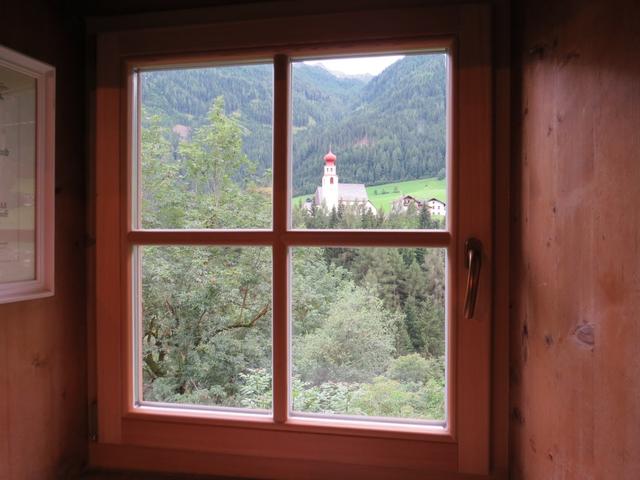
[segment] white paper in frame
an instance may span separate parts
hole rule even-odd
[[[54,294],[54,181],[55,69],[51,66],[4,47],[0,46],[0,303],[8,303],[50,296]]]

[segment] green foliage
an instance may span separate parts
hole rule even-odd
[[[151,118],[148,127],[143,129],[142,158],[143,197],[142,220],[144,228],[265,228],[271,225],[270,215],[271,195],[260,186],[270,185],[269,171],[257,176],[255,166],[242,151],[242,128],[236,116],[225,116],[223,97],[217,97],[208,113],[208,123],[194,130],[191,139],[180,142],[173,156],[167,140],[167,129],[160,126],[158,117]],[[242,216],[237,214],[237,205],[244,207]]]
[[[270,368],[270,310],[271,306],[270,253],[266,248],[144,247],[142,252],[144,333],[143,340],[143,371],[147,388],[145,392],[145,399],[172,402],[237,406],[237,382],[240,374],[248,368]]]
[[[142,359],[146,399],[169,402],[237,406],[241,375],[249,368],[270,368],[271,302],[271,252],[265,248],[216,248],[173,246],[171,247],[141,247],[144,330]],[[270,205],[263,194],[256,192],[253,165],[242,151],[241,128],[235,118],[224,115],[224,101],[219,97],[209,111],[209,123],[195,130],[191,140],[182,142],[172,155],[166,129],[159,118],[151,118],[147,128],[143,128],[142,151],[142,188],[143,192],[142,223],[145,228],[213,228],[269,225],[270,221]]]
[[[291,266],[293,370],[292,393],[295,410],[307,412],[442,419],[444,414],[444,251],[432,249],[293,248]],[[269,247],[144,246],[136,252],[141,261],[143,398],[149,401],[268,409],[272,408],[271,339],[272,263]],[[192,84],[167,72],[148,72],[141,144],[142,176],[141,224],[146,228],[258,228],[271,226],[270,159],[264,159],[264,141],[259,148],[251,142],[263,137],[271,112],[262,106],[263,98],[270,98],[260,86],[270,69],[260,65],[255,76],[239,84],[236,72],[218,68],[215,78],[203,71],[193,71]],[[362,81],[347,80],[321,83],[324,89],[304,88],[293,95],[305,95],[307,117],[294,117],[294,126],[302,136],[329,130],[328,122],[338,126],[347,115],[362,116],[372,123],[365,135],[390,159],[390,169],[375,174],[400,179],[407,173],[398,168],[406,151],[376,135],[374,116],[398,109],[379,95],[395,95],[374,81],[364,90]],[[306,211],[299,202],[293,209],[293,226],[311,228],[424,228],[436,221],[421,210],[385,214],[383,207],[376,216],[366,209],[341,206],[328,212],[324,205]],[[327,74],[301,66],[293,72],[302,83]],[[177,115],[190,129],[187,136],[172,132]],[[214,85],[228,85],[225,99],[210,95]],[[430,70],[424,66],[404,72],[419,77]],[[327,146],[318,144],[306,153],[312,159]],[[416,63],[400,61],[399,72]],[[328,106],[325,112],[318,108],[318,98]],[[444,113],[430,112],[434,123]],[[195,89],[203,94],[192,96],[182,94]],[[412,101],[412,108],[423,109],[419,100]],[[376,149],[364,152],[374,160]],[[319,174],[314,170],[312,182],[317,183]],[[346,130],[343,140],[353,133]]]
[[[302,381],[299,376],[294,376],[292,380],[293,410],[298,412],[404,418],[439,419],[444,418],[444,367],[442,362],[421,360],[416,360],[415,354],[408,357],[401,357],[393,362],[390,369],[396,372],[386,376],[378,376],[366,383],[328,381],[317,385]],[[243,407],[269,409],[272,390],[270,373],[261,369],[251,371],[243,377],[244,385],[241,390],[245,393]],[[400,379],[392,376],[399,373]]]
[[[272,402],[272,378],[270,370],[264,369],[250,369],[240,374],[241,388],[240,386],[241,402],[242,406],[246,408],[259,409],[267,409],[271,408]]]
[[[400,383],[407,390],[417,395],[418,410],[425,412],[429,418],[441,418],[444,414],[444,391],[445,377],[444,356],[430,356],[425,358],[415,353],[393,359],[385,376]]]
[[[225,115],[232,115],[235,111],[242,116],[243,152],[264,170],[271,167],[272,121],[273,115],[273,68],[266,65],[239,66],[150,71],[142,73],[142,103],[151,115],[162,115],[164,126],[170,129],[177,125],[182,125],[192,130],[209,123],[209,110],[217,97],[224,95],[225,101]],[[143,118],[143,126],[147,128],[148,124]]]
[[[417,353],[413,353],[408,355],[402,356],[395,359],[390,364],[386,375],[391,379],[405,384],[420,383],[424,383],[432,374],[429,361]]]
[[[293,379],[292,390],[293,406],[296,411],[311,413],[336,414],[367,414],[353,408],[353,399],[360,386],[359,384],[351,382],[326,382],[319,385],[313,385],[307,382],[303,382],[297,375]]]
[[[362,386],[353,400],[353,408],[365,412],[369,415],[395,417],[436,419],[444,417],[444,362],[434,359],[426,359],[415,353],[399,357],[392,361],[385,376],[376,377],[371,383]]]
[[[399,321],[398,315],[384,310],[381,301],[375,297],[366,293],[364,289],[351,287],[341,291],[331,307],[323,324],[312,332],[300,337],[294,337],[293,345],[294,373],[300,375],[302,380],[317,385],[327,382],[365,382],[385,371],[394,351],[394,327]]]
[[[365,412],[376,412],[372,415],[387,417],[403,417],[418,418],[422,416],[419,412],[419,407],[415,393],[405,389],[401,383],[384,377],[376,377],[372,383],[364,385],[355,399],[355,408]]]
[[[419,228],[424,229],[432,228],[437,226],[437,222],[434,226],[431,220],[431,216],[428,208],[425,201],[421,206],[419,212]]]
[[[348,271],[342,267],[325,261],[323,249],[311,248],[294,248],[292,258],[292,315],[294,320],[292,323],[294,336],[303,336],[313,332],[321,326],[327,317],[334,301],[340,293],[353,287]]]
[[[170,130],[161,125],[162,118],[156,115],[147,117],[148,128],[142,128],[141,151],[141,157],[143,182],[142,215],[142,227],[147,228],[158,228],[164,225],[168,226],[182,224],[185,211],[181,196],[174,191],[174,185],[180,181],[180,167],[173,159],[170,137]]]

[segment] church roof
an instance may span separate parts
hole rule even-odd
[[[364,184],[350,184],[340,183],[338,186],[338,193],[340,201],[364,201],[368,200],[368,196]]]
[[[350,184],[338,183],[338,193],[339,201],[345,202],[368,201],[368,197],[365,186],[364,184]],[[322,187],[318,186],[316,191],[315,198],[316,204],[320,204],[323,198]]]

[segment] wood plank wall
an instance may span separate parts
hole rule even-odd
[[[40,480],[74,478],[86,456],[87,357],[86,352],[84,229],[86,203],[85,194],[86,144],[84,92],[85,65],[82,17],[86,15],[111,15],[229,3],[215,0],[101,0],[85,4],[71,0],[21,0],[0,2],[0,43],[52,64],[57,68],[56,203],[56,296],[50,299],[0,306],[0,480]],[[493,430],[499,431],[492,446],[492,468],[501,474],[506,471],[506,423],[504,393],[506,343],[507,327],[500,321],[495,338]],[[508,105],[508,0],[485,0],[494,5],[494,42],[497,71],[496,90],[501,98],[496,124],[504,125],[504,112]],[[270,15],[290,13],[293,8],[300,13],[391,6],[438,3],[443,0],[327,0],[322,2],[275,2],[275,8],[264,7]],[[247,8],[247,14],[264,14],[258,5],[270,2],[253,0]],[[504,133],[496,133],[496,141],[501,151],[509,145]],[[507,182],[501,179],[498,189],[507,189]],[[500,226],[507,221],[499,218]],[[448,0],[462,3],[466,0]]]
[[[52,65],[57,68],[56,165],[56,255],[55,297],[0,306],[0,480],[40,480],[73,478],[86,458],[86,403],[85,276],[83,236],[85,221],[84,199],[85,195],[84,169],[85,157],[84,108],[83,25],[59,7],[66,2],[52,2],[43,0],[0,1],[0,43]]]
[[[513,308],[511,328],[511,471],[513,479],[635,479],[640,477],[640,297],[640,5],[637,1],[555,0],[526,0],[518,10],[514,25],[517,78],[514,87],[521,92],[513,109],[515,141],[513,160],[512,295]]]

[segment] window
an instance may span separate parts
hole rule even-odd
[[[100,34],[96,110],[96,303],[98,442],[94,449],[96,465],[188,470],[196,463],[217,460],[201,473],[294,476],[310,461],[321,472],[411,471],[488,474],[489,470],[489,368],[491,268],[481,268],[474,318],[463,318],[467,279],[465,242],[473,236],[481,241],[483,264],[491,259],[490,61],[484,8],[450,8],[361,13],[356,24],[352,14],[286,19],[181,27],[177,36],[158,29]],[[310,68],[320,60],[404,56],[394,73],[364,92],[358,82],[332,77],[334,96],[302,86],[310,75],[332,74]],[[375,118],[402,105],[408,92],[388,92],[427,70],[430,76],[404,117]],[[377,95],[379,102],[349,102],[349,95]],[[268,459],[289,459],[286,466],[273,466]],[[332,112],[321,111],[324,102],[337,102]],[[307,28],[286,28],[293,21]],[[238,455],[252,460],[234,464]],[[331,23],[330,34],[318,27]],[[430,100],[426,121],[424,101]]]

